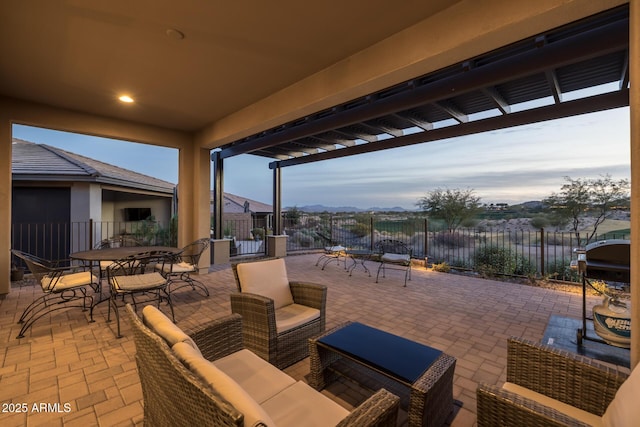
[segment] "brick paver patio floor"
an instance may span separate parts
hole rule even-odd
[[[479,382],[500,383],[506,379],[506,339],[510,336],[519,336],[538,341],[542,339],[549,317],[553,314],[581,319],[581,294],[430,271],[417,266],[407,287],[403,287],[403,272],[387,270],[387,277],[375,284],[375,268],[370,278],[359,265],[350,278],[342,266],[331,262],[324,271],[314,265],[319,254],[287,256],[286,261],[290,279],[320,283],[328,286],[327,328],[347,320],[358,321],[437,348],[457,358],[454,381],[455,410],[448,421],[451,426],[474,426],[476,422],[475,390]],[[123,321],[123,339],[115,338],[115,322],[106,323],[107,304],[99,305],[94,314],[96,323],[88,323],[88,313],[76,308],[56,312],[39,320],[23,339],[16,339],[19,327],[16,323],[23,309],[38,293],[36,287],[24,282],[14,282],[11,293],[0,301],[1,350],[0,355],[0,420],[3,426],[45,425],[88,426],[142,425],[143,415],[142,394],[134,360],[135,348],[128,325]],[[212,266],[209,274],[199,276],[211,292],[207,299],[195,291],[184,288],[172,294],[178,326],[187,330],[207,320],[230,313],[229,295],[235,288],[230,265]],[[363,399],[367,392],[345,380],[326,388],[323,393],[348,408]],[[308,358],[285,370],[294,377],[302,380],[309,371]],[[599,299],[590,297],[589,306]]]

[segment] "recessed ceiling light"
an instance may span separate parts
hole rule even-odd
[[[123,95],[118,98],[121,102],[128,103],[133,103],[134,101],[134,99],[127,95]]]
[[[180,31],[176,29],[172,28],[166,30],[166,35],[170,38],[176,40],[180,40],[184,39],[185,35]]]

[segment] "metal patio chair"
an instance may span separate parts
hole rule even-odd
[[[159,309],[162,300],[166,300],[171,312],[171,318],[175,323],[175,317],[170,294],[168,290],[168,279],[154,269],[155,265],[163,263],[172,257],[173,253],[165,251],[150,251],[131,256],[121,260],[114,261],[107,269],[107,277],[111,290],[110,300],[107,321],[111,322],[111,309],[115,312],[117,323],[117,338],[121,337],[118,296],[120,296],[120,305],[129,297],[134,308],[137,309],[137,305],[155,300]]]
[[[116,238],[103,239],[94,246],[94,249],[104,249],[118,247],[129,247],[142,246],[142,243],[138,240],[132,237],[125,236],[121,236]],[[111,260],[104,260],[99,262],[99,269],[100,278],[102,279],[106,277],[106,269],[114,262]]]
[[[80,307],[85,311],[93,305],[93,297],[87,294],[86,286],[90,286],[97,293],[100,289],[100,283],[98,278],[89,271],[74,272],[70,266],[60,266],[61,261],[55,262],[24,252],[15,249],[11,251],[13,255],[22,260],[41,286],[43,295],[37,298],[25,308],[18,322],[22,325],[17,338],[23,338],[26,331],[39,319],[53,311],[73,307]]]
[[[401,241],[390,239],[384,239],[376,242],[374,252],[378,254],[380,263],[378,269],[376,277],[376,284],[381,270],[383,274],[384,279],[386,269],[392,269],[401,270],[405,272],[404,284],[405,288],[407,284],[407,280],[411,280],[411,261],[412,249],[407,245]]]
[[[322,271],[332,260],[336,260],[339,265],[340,259],[346,257],[345,253],[346,247],[339,244],[335,241],[324,235],[322,233],[316,232],[316,234],[323,242],[323,247],[324,253],[317,259],[316,266],[322,264]]]
[[[203,291],[206,296],[209,296],[209,292],[206,286],[198,280],[192,277],[193,274],[198,272],[198,264],[203,252],[210,246],[210,238],[201,238],[189,244],[182,249],[180,253],[170,258],[166,258],[164,264],[157,264],[156,267],[168,281],[168,288],[170,293],[184,287],[189,286],[195,291],[197,286]],[[181,281],[185,283],[176,287],[170,286],[177,281]]]

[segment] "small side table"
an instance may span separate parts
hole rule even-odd
[[[372,251],[364,249],[355,249],[351,250],[346,250],[345,252],[348,259],[349,257],[352,261],[352,263],[347,269],[346,265],[347,259],[345,259],[345,268],[349,272],[349,276],[351,276],[353,271],[359,263],[368,274],[371,278],[371,274],[368,268],[366,267],[365,262],[371,259],[372,255],[374,254]]]

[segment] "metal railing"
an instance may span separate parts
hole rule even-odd
[[[579,281],[577,273],[570,268],[574,248],[586,245],[586,235],[540,229],[536,230],[501,228],[461,228],[454,231],[432,229],[428,219],[408,216],[358,215],[307,215],[295,221],[285,221],[283,229],[288,236],[287,252],[319,250],[328,244],[321,236],[327,237],[333,242],[352,249],[373,249],[375,242],[383,238],[400,240],[412,248],[414,259],[427,260],[430,265],[445,263],[452,268],[477,271],[489,275],[497,275],[550,278],[565,281]],[[134,237],[146,245],[177,245],[176,224],[161,224],[154,221],[126,222],[89,222],[35,224],[17,223],[12,224],[12,247],[49,259],[66,259],[70,253],[93,248],[100,240],[124,235]],[[232,239],[230,256],[266,253],[265,239],[272,231],[264,228],[252,228],[249,221],[228,221],[224,226],[234,234],[227,236]],[[597,235],[591,241],[616,238],[629,239],[628,233]]]

